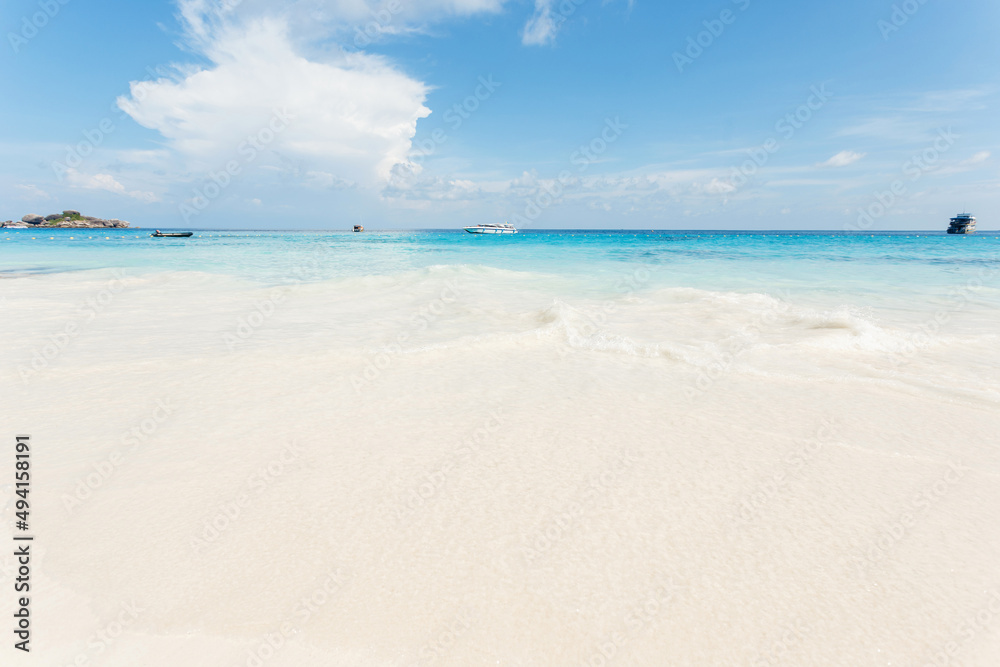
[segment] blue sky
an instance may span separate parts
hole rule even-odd
[[[748,0],[679,3],[644,0],[299,0],[189,0],[144,3],[4,0],[1,83],[7,103],[0,110],[0,220],[72,208],[146,227],[345,228],[362,220],[370,228],[439,228],[510,219],[527,228],[939,229],[963,206],[975,212],[983,229],[1000,229],[1000,130],[997,120],[1000,7],[996,0],[808,3]]]

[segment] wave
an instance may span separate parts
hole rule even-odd
[[[199,271],[125,271],[121,275],[122,294],[106,310],[115,322],[114,335],[208,350],[237,335],[239,353],[284,348],[303,354],[326,353],[364,358],[394,345],[398,354],[417,355],[441,350],[519,348],[561,354],[576,352],[624,357],[674,365],[694,373],[750,374],[776,371],[806,377],[827,377],[836,372],[878,377],[933,375],[933,366],[963,354],[959,368],[968,368],[965,357],[975,355],[980,366],[996,358],[995,311],[964,310],[962,323],[937,326],[930,312],[887,310],[861,304],[829,304],[829,296],[757,291],[742,292],[639,284],[633,289],[612,290],[606,273],[596,279],[470,264],[438,264],[393,273],[352,276],[280,284],[251,282],[231,275]],[[77,272],[71,277],[51,273],[21,278],[24,283],[7,292],[10,308],[21,308],[19,297],[62,299],[73,304],[103,288],[116,272],[103,269]],[[161,333],[160,321],[188,321],[186,332]],[[952,385],[970,380],[967,372],[947,381]],[[26,322],[31,302],[23,302]]]

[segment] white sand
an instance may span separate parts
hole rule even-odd
[[[905,352],[919,315],[896,319],[762,296],[656,289],[604,301],[561,296],[559,281],[455,268],[424,271],[404,283],[372,279],[267,290],[200,274],[132,276],[90,322],[77,306],[106,287],[109,273],[89,272],[4,281],[5,401],[0,434],[31,433],[34,446],[34,665],[141,665],[855,665],[1000,665],[1000,354],[988,321],[967,308],[939,335]],[[59,354],[23,381],[18,375],[47,337],[75,320],[81,327]],[[12,610],[11,556],[4,556],[0,612]],[[1,472],[0,487],[12,521],[12,474]]]

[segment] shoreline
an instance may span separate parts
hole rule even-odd
[[[788,299],[702,291],[703,281],[673,262],[654,267],[640,251],[628,266],[596,263],[585,253],[573,273],[590,277],[589,284],[541,274],[564,249],[536,258],[531,276],[473,267],[403,268],[399,253],[383,246],[387,264],[372,264],[375,252],[359,253],[356,269],[411,268],[388,279],[347,279],[333,287],[245,282],[202,275],[82,274],[5,284],[5,328],[18,389],[12,412],[28,423],[42,423],[49,459],[38,458],[37,511],[51,517],[38,577],[63,631],[44,662],[74,653],[122,600],[135,602],[144,614],[113,650],[132,657],[169,642],[182,657],[210,654],[213,664],[244,664],[304,596],[314,611],[267,664],[392,664],[395,655],[417,656],[439,632],[465,633],[435,664],[479,664],[486,640],[558,656],[553,665],[599,664],[597,639],[624,664],[743,662],[811,664],[837,652],[850,664],[867,665],[875,647],[903,662],[918,652],[908,638],[922,633],[930,646],[947,643],[955,610],[981,610],[1000,541],[996,527],[996,380],[978,370],[997,359],[990,293],[964,288],[970,301],[949,298],[950,320],[937,331],[922,328],[942,306],[934,297],[971,279],[941,266],[939,253],[920,253],[929,276],[904,259],[911,292],[897,292],[898,278],[882,273],[881,254],[844,272],[839,253],[826,267],[788,262],[778,276],[755,257],[708,263],[699,275],[740,274],[726,286],[792,292]],[[311,278],[325,255],[271,255],[269,238],[253,245],[283,266],[275,275]],[[858,278],[819,302],[782,276],[802,276],[818,290],[845,272]],[[260,255],[237,252],[224,267],[260,280]],[[118,257],[145,267],[157,266],[128,243],[113,244]],[[858,605],[869,590],[898,586],[884,605]],[[186,636],[189,617],[175,613],[179,597],[197,611],[198,630]],[[209,485],[176,481],[174,473],[194,465]],[[735,617],[732,643],[720,643],[715,626]],[[115,578],[100,582],[84,575],[102,564],[115,568]],[[149,540],[149,522],[167,527],[161,539]],[[62,318],[38,318],[38,302]],[[187,580],[212,582],[208,588],[182,588]],[[961,652],[969,665],[977,662],[972,644]],[[776,650],[771,637],[795,629]],[[282,586],[266,584],[273,572],[282,572]],[[358,636],[373,658],[358,658]],[[63,397],[53,419],[52,396]]]
[[[657,229],[651,230],[642,228],[628,229],[614,229],[534,228],[536,229],[519,230],[519,234],[641,234],[725,236],[835,236],[864,238],[874,236],[946,236],[967,237],[984,236],[993,237],[1000,236],[1000,229],[979,230],[971,234],[954,235],[940,229],[872,230],[863,232],[838,230],[770,229]],[[350,228],[304,228],[286,229],[264,228],[216,228],[170,227],[160,226],[160,231],[192,231],[196,233],[261,233],[284,234],[309,233],[315,234],[330,233],[353,233]],[[32,225],[10,220],[0,223],[0,229],[30,230],[77,229],[94,229],[149,230],[155,227],[122,226]],[[365,233],[441,233],[446,232],[465,233],[462,228],[388,228],[366,230]],[[123,222],[125,221],[108,220],[104,222]]]

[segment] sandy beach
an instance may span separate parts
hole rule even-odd
[[[38,658],[48,665],[472,665],[934,664],[935,654],[957,648],[960,664],[987,664],[999,649],[994,623],[1000,623],[998,447],[996,335],[991,331],[993,288],[980,288],[937,335],[913,347],[920,320],[885,307],[873,313],[821,306],[821,297],[666,286],[662,269],[636,265],[598,299],[579,277],[460,265],[438,265],[390,276],[265,285],[230,275],[131,268],[15,276],[0,282],[5,300],[8,367],[28,374],[8,376],[4,432],[29,432],[34,446],[35,577]],[[53,358],[31,368],[33,350],[45,357],[70,322],[79,325]],[[0,561],[8,583],[15,572],[9,555]],[[5,485],[6,515],[13,513],[12,486]]]

